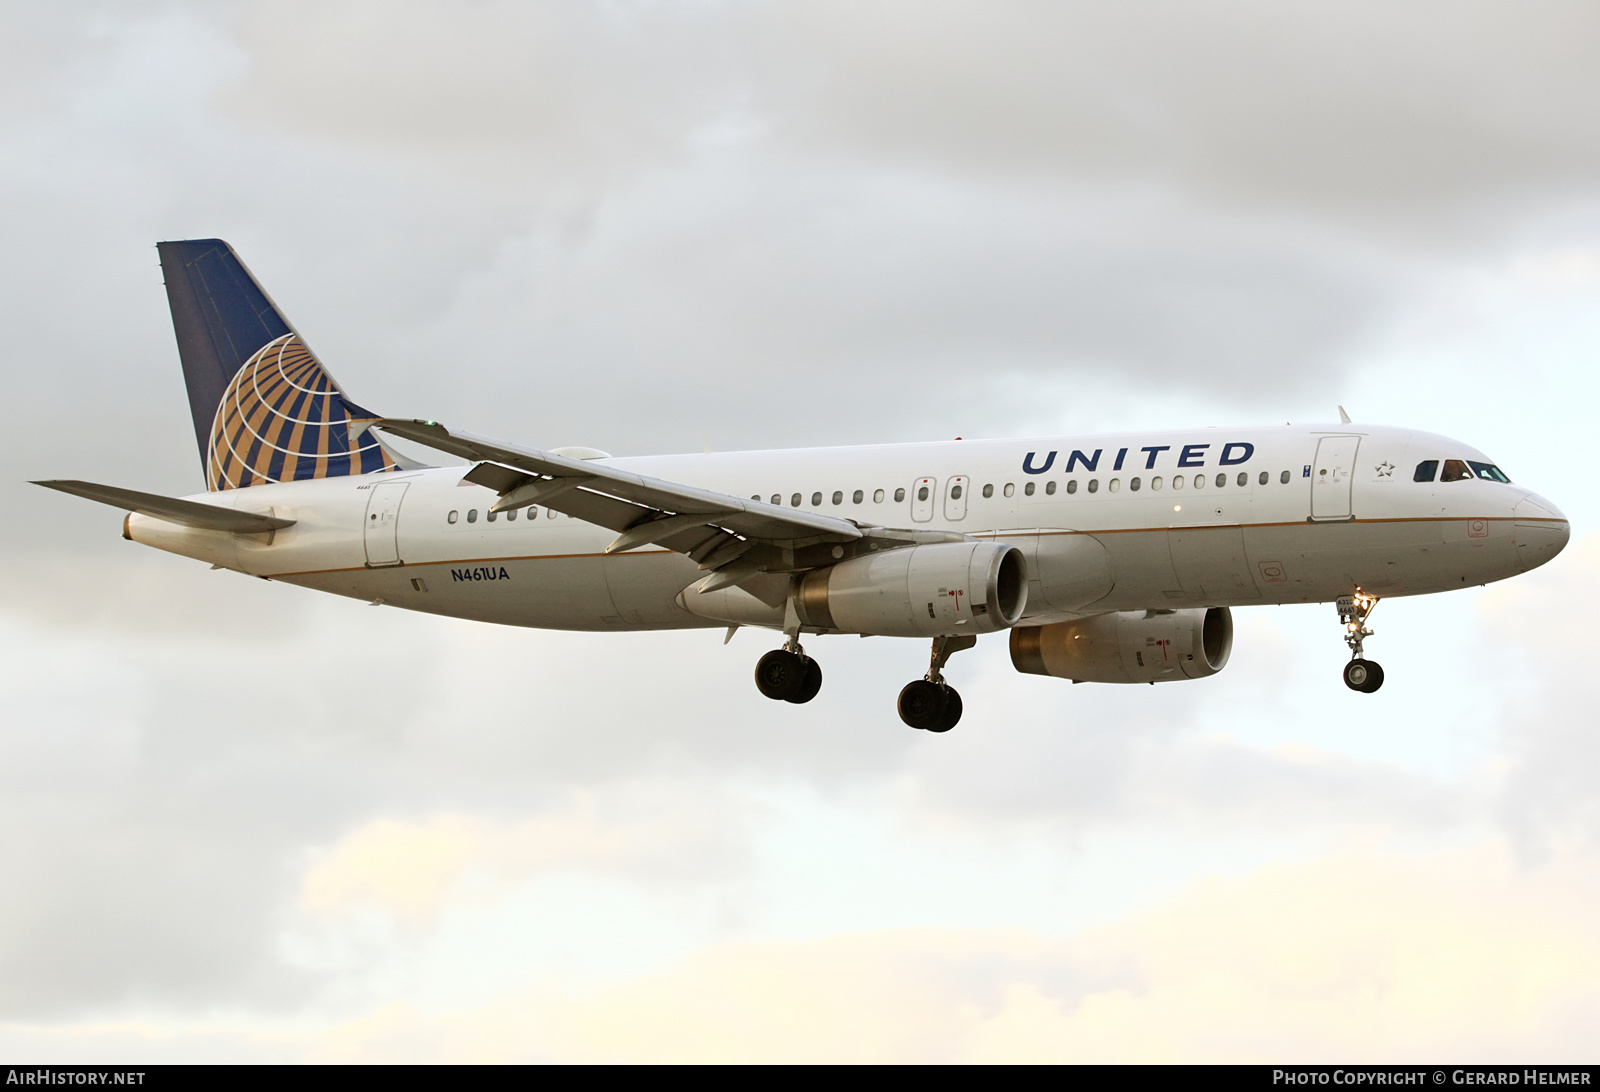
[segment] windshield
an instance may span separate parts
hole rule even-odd
[[[1449,459],[1443,462],[1443,470],[1439,477],[1439,482],[1450,482],[1475,479],[1510,484],[1510,478],[1494,464],[1469,460]],[[1437,464],[1430,460],[1419,465],[1414,480],[1421,481],[1432,480],[1432,467]]]

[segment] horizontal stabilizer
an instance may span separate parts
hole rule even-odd
[[[100,484],[74,480],[46,480],[32,483],[159,519],[187,526],[237,533],[265,533],[292,526],[294,520],[238,511],[200,502],[171,498]]]

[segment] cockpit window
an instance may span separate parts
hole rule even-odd
[[[1439,460],[1426,460],[1419,463],[1415,470],[1413,480],[1417,482],[1432,482],[1436,477],[1439,465]]]
[[[1496,465],[1473,461],[1469,461],[1469,465],[1479,479],[1509,484],[1510,480]]]
[[[1450,459],[1444,462],[1443,471],[1439,480],[1443,482],[1451,482],[1469,479],[1475,477],[1464,460]]]

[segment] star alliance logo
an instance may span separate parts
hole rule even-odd
[[[1397,468],[1386,459],[1375,467],[1375,471],[1379,477],[1387,478],[1392,476],[1393,470]]]

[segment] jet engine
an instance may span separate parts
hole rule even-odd
[[[794,602],[799,619],[806,627],[873,635],[916,637],[995,632],[1012,626],[1022,615],[1027,602],[1028,576],[1024,553],[1011,544],[968,542],[937,543],[899,548],[846,560],[827,568],[807,572],[795,583]]]
[[[1010,643],[1013,664],[1019,672],[1065,678],[1079,682],[1137,683],[1207,677],[1223,669],[1230,655],[1233,633],[1231,615],[1227,607],[1170,611],[1134,611],[1103,614],[1069,622],[1012,629]]]

